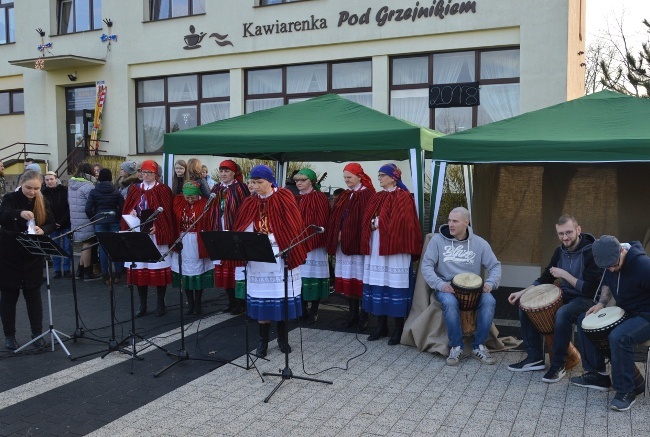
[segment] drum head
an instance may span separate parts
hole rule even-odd
[[[482,288],[483,284],[483,279],[478,275],[471,273],[461,273],[454,276],[452,281],[452,285],[465,289],[471,290],[478,289]]]
[[[583,319],[582,328],[586,330],[596,330],[611,325],[621,319],[625,315],[625,311],[622,308],[615,306],[604,308],[595,313],[590,314]]]
[[[553,284],[541,284],[530,289],[523,294],[520,299],[520,306],[531,309],[545,308],[556,301],[561,298],[561,290]]]

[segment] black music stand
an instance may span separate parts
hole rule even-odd
[[[276,261],[268,236],[264,234],[249,232],[213,231],[209,232],[201,232],[200,235],[207,250],[211,260],[238,261],[242,261],[246,263],[249,261],[276,263]],[[255,368],[263,382],[262,376],[255,365],[255,360],[251,358],[249,342],[249,318],[246,310],[244,314],[245,326],[245,339],[246,371]],[[247,280],[246,266],[244,266],[244,282],[246,288]],[[255,355],[255,357],[268,361],[266,358]]]
[[[69,254],[64,250],[50,238],[46,235],[26,234],[17,233],[15,236],[17,242],[32,255],[44,257],[48,261],[52,256],[65,257],[69,257]],[[46,284],[48,300],[49,322],[49,329],[14,351],[16,354],[29,345],[36,342],[42,338],[49,334],[52,351],[55,351],[55,340],[59,343],[61,347],[65,352],[69,359],[73,358],[63,343],[59,335],[61,335],[70,339],[70,336],[54,329],[52,313],[51,292],[49,274],[49,270],[46,263]],[[39,272],[34,272],[34,274],[42,274]]]
[[[133,277],[133,270],[137,262],[159,262],[161,254],[148,234],[139,232],[98,232],[96,234],[100,242],[109,256],[111,262],[130,262],[129,271],[131,280],[129,284],[130,294],[131,324],[131,330],[126,338],[117,344],[114,344],[114,327],[112,326],[112,336],[108,351],[101,357],[103,358],[110,352],[117,351],[124,352],[119,348],[124,344],[131,344],[131,350],[127,352],[131,357],[131,374],[133,374],[133,359],[143,360],[144,358],[137,355],[136,344],[136,338],[137,338],[169,354],[167,350],[157,345],[148,339],[136,333],[135,324],[134,294]],[[113,303],[111,299],[111,321],[113,324]],[[111,282],[111,294],[113,290],[113,286]]]

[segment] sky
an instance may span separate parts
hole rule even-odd
[[[586,41],[587,45],[593,42],[603,30],[607,29],[607,25],[608,21],[615,26],[615,20],[623,17],[624,31],[627,38],[632,40],[633,44],[640,48],[640,43],[648,40],[650,36],[646,31],[648,29],[641,23],[644,18],[650,21],[650,0],[586,0]]]

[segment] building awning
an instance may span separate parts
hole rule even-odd
[[[39,59],[43,59],[44,63],[42,70],[52,70],[76,68],[97,66],[104,65],[106,61],[105,59],[92,58],[74,55],[61,55],[59,56],[53,56],[39,57],[27,59],[8,61],[12,65],[22,67],[35,69],[36,61]]]

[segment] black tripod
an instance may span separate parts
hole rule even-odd
[[[289,274],[288,273],[288,260],[290,252],[293,248],[316,235],[316,233],[313,233],[283,250],[274,257],[281,257],[284,264],[283,273],[284,271],[284,316],[285,328],[283,334],[283,340],[286,345],[288,345],[289,306],[288,285]],[[274,394],[286,380],[297,379],[328,384],[332,384],[334,382],[301,376],[295,376],[289,366],[289,352],[288,347],[285,350],[285,368],[278,371],[281,373],[270,373],[264,372],[263,375],[268,376],[276,376],[281,377],[280,381],[268,396],[264,399],[264,403],[268,403],[270,399]]]

